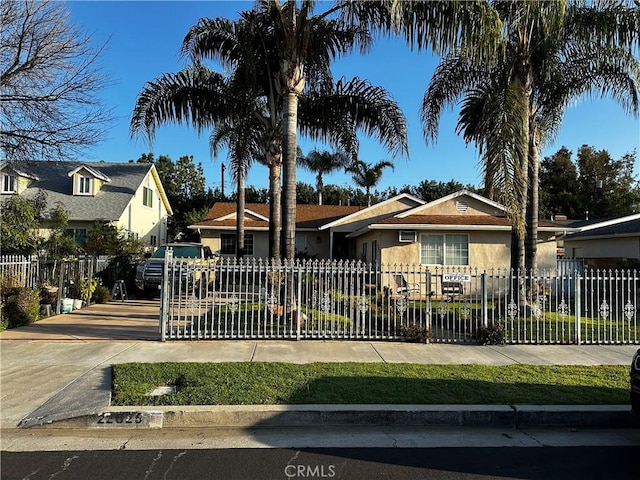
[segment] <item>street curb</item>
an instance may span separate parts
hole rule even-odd
[[[604,427],[617,428],[631,426],[640,426],[639,418],[633,416],[630,406],[626,405],[580,405],[562,406],[516,405],[516,428],[521,429],[532,427],[593,427],[597,428]]]
[[[60,428],[104,429],[143,428],[149,429],[168,428],[276,428],[299,427],[362,426],[429,427],[484,427],[517,429],[536,428],[609,428],[640,427],[640,419],[633,416],[628,405],[577,405],[572,406],[506,405],[222,405],[215,406],[109,407],[99,412],[86,413],[65,418],[39,418],[21,422],[20,428]]]

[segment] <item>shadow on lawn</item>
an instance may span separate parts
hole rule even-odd
[[[498,383],[478,380],[460,379],[411,379],[411,378],[363,376],[364,377],[326,377],[315,379],[304,388],[297,390],[278,403],[285,404],[307,404],[311,403],[332,404],[445,404],[498,404],[502,405],[521,404],[622,404],[628,403],[628,389],[586,386],[518,383]]]

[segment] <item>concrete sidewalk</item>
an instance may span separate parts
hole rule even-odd
[[[158,303],[149,301],[126,301],[92,306],[72,313],[51,317],[29,326],[0,333],[0,390],[2,407],[0,427],[7,428],[38,426],[101,428],[207,426],[247,426],[363,424],[482,425],[524,426],[531,423],[621,426],[633,424],[628,406],[590,407],[466,406],[353,406],[214,406],[153,408],[145,407],[114,408],[110,406],[111,365],[128,362],[188,361],[193,362],[385,362],[390,363],[507,365],[516,363],[542,365],[628,365],[638,345],[576,346],[549,346],[527,345],[487,346],[446,344],[423,345],[393,342],[344,341],[206,341],[160,342],[158,330]]]

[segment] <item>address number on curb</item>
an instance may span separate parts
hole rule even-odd
[[[97,424],[106,426],[115,424],[116,425],[124,424],[126,425],[139,424],[143,423],[144,417],[142,412],[107,412],[98,414]]]
[[[88,423],[84,424],[89,428],[161,428],[163,424],[163,412],[154,410],[130,411],[122,410],[124,411],[114,411],[97,413],[84,417]]]

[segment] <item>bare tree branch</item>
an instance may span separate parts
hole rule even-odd
[[[65,160],[81,155],[86,148],[103,140],[112,116],[96,94],[108,84],[108,76],[100,71],[98,61],[104,47],[94,48],[90,37],[83,33],[70,21],[68,10],[64,3],[55,1],[16,0],[2,2],[0,8],[0,24],[2,28],[0,35],[0,147],[3,157],[9,160]]]

